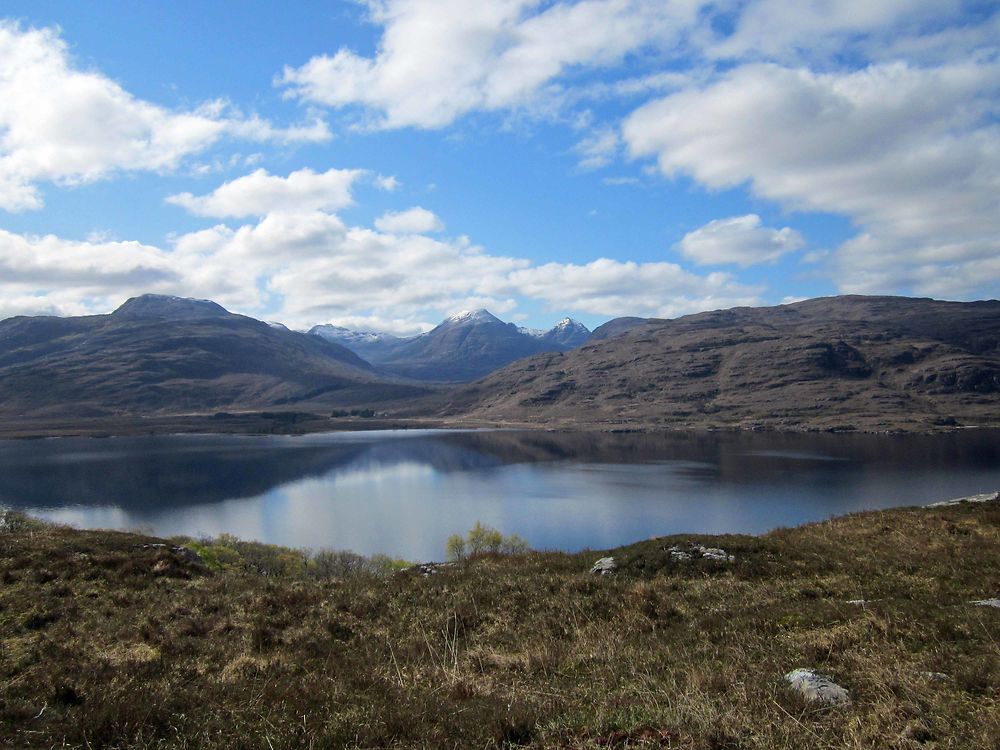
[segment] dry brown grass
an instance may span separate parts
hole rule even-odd
[[[758,537],[691,537],[651,540],[610,552],[622,565],[615,575],[597,578],[586,571],[600,553],[480,557],[424,578],[414,572],[384,573],[387,567],[341,566],[338,578],[319,574],[294,552],[225,540],[236,556],[207,571],[162,548],[137,547],[156,540],[129,534],[78,531],[28,522],[0,533],[0,735],[4,747],[222,748],[381,747],[746,748],[996,748],[1000,731],[1000,611],[967,603],[1000,594],[1000,503],[865,513]],[[817,667],[850,690],[853,705],[829,710],[804,703],[786,690],[780,676],[799,666]],[[671,561],[667,547],[688,540],[723,547],[737,556],[733,564]]]

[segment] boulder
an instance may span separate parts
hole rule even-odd
[[[972,604],[976,606],[985,606],[989,607],[1000,608],[1000,598],[991,598],[989,599],[977,600],[970,602]]]
[[[848,691],[835,683],[829,678],[816,672],[812,669],[804,668],[798,668],[784,676],[792,689],[808,701],[822,703],[828,705],[845,705],[851,703]]]
[[[605,557],[597,560],[592,567],[590,571],[593,574],[606,575],[616,571],[617,565],[613,557]]]

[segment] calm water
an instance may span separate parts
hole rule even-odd
[[[363,553],[384,552],[414,560],[441,559],[447,535],[467,530],[477,520],[525,537],[535,548],[606,548],[655,535],[685,532],[758,532],[862,509],[915,504],[1000,489],[1000,432],[970,431],[934,437],[732,434],[672,435],[588,435],[535,432],[459,432],[401,431],[278,437],[208,436],[0,441],[0,503],[75,526],[151,530],[157,534],[215,535],[222,532],[297,547],[351,549]]]

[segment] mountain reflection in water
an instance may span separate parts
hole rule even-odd
[[[295,547],[352,549],[363,553],[384,552],[416,560],[440,559],[447,535],[466,530],[478,520],[524,536],[537,548],[604,548],[655,535],[678,533],[758,532],[862,509],[919,503],[1000,489],[1000,435],[995,431],[969,431],[933,436],[729,433],[625,434],[489,431],[405,431],[284,436],[168,436],[130,438],[0,441],[0,503],[82,527],[147,528],[158,534],[213,535],[224,532]]]

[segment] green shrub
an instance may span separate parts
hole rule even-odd
[[[446,543],[446,557],[450,560],[457,560],[487,554],[521,554],[530,550],[527,541],[515,534],[504,536],[496,529],[477,521],[464,539],[460,534],[451,534]]]

